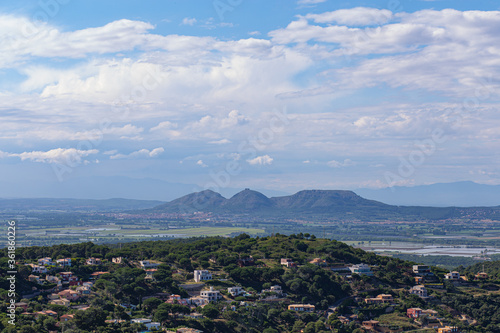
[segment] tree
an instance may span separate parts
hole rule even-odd
[[[201,313],[205,316],[212,319],[217,318],[219,315],[219,311],[216,306],[212,305],[213,304],[208,304],[203,308]]]
[[[78,311],[75,313],[74,320],[78,328],[89,331],[94,330],[98,327],[105,325],[106,315],[105,311],[101,308],[90,308],[84,311]]]

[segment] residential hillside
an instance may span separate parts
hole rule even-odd
[[[245,234],[232,238],[215,237],[129,243],[108,246],[85,243],[47,247],[25,247],[16,249],[16,261],[9,262],[8,249],[3,249],[0,261],[0,330],[7,333],[22,332],[148,332],[153,331],[235,333],[316,332],[391,332],[414,331],[437,332],[500,332],[500,287],[497,281],[487,278],[465,277],[461,274],[362,251],[340,242],[317,238],[312,235],[300,233],[288,236],[280,235],[252,238]],[[9,295],[10,282],[7,278],[11,263],[17,268],[15,295]],[[11,326],[12,315],[15,319],[15,326]]]

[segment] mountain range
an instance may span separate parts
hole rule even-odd
[[[313,216],[334,219],[369,221],[398,220],[420,220],[458,218],[479,218],[487,216],[491,218],[500,218],[500,207],[473,207],[469,208],[447,207],[395,206],[364,198],[351,191],[329,190],[306,190],[298,192],[292,195],[269,198],[261,193],[250,189],[246,189],[227,199],[215,191],[207,190],[190,194],[142,212],[147,213],[165,213],[182,214],[198,212],[208,212],[217,214],[243,215],[266,218],[279,217],[296,218]]]

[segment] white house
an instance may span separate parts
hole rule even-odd
[[[222,298],[222,296],[218,290],[214,290],[213,287],[209,287],[211,288],[208,290],[201,291],[200,296],[200,297],[204,298],[210,302],[217,301]]]
[[[139,261],[139,263],[142,269],[151,269],[156,268],[160,265],[159,263],[155,263],[148,260],[143,260],[145,261]]]
[[[189,302],[194,305],[198,306],[202,306],[208,304],[209,301],[205,298],[200,296],[196,296],[189,298]]]
[[[138,318],[136,319],[132,319],[131,322],[133,324],[135,323],[140,324],[144,324],[148,330],[154,329],[158,330],[161,326],[161,323],[157,322],[152,322],[152,320],[151,319],[143,318]]]
[[[230,293],[233,297],[241,295],[245,292],[242,287],[236,286],[234,287],[232,287],[228,288],[228,293]]]
[[[445,279],[450,280],[460,280],[460,276],[459,272],[455,271],[451,272],[450,272],[445,275]]]
[[[357,264],[350,267],[349,266],[350,271],[354,274],[370,276],[373,276],[373,272],[371,270],[370,266],[366,264],[362,263],[361,264]]]
[[[71,267],[71,258],[65,258],[63,259],[57,259],[56,262],[58,266],[63,267]]]
[[[195,282],[206,281],[208,280],[212,280],[212,275],[210,271],[206,270],[195,270],[194,273],[194,278]]]
[[[48,271],[46,267],[42,265],[43,266],[33,264],[29,264],[29,267],[30,265],[32,269],[32,273],[36,273],[43,274],[48,272],[46,271]]]
[[[424,285],[419,285],[412,287],[410,290],[410,294],[414,294],[417,295],[422,298],[427,298],[428,296],[428,294],[426,289]]]
[[[43,266],[48,265],[53,265],[53,263],[52,258],[48,257],[44,257],[46,258],[42,258],[38,259],[38,265],[45,265]]]

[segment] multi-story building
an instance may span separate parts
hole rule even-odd
[[[411,308],[407,309],[407,315],[409,318],[413,318],[416,319],[420,317],[422,313],[422,309],[418,308]]]
[[[212,302],[220,300],[222,297],[222,296],[218,290],[214,290],[213,286],[212,288],[211,286],[209,290],[205,290],[200,292],[200,297],[205,298],[208,302]]]
[[[195,282],[199,282],[203,281],[212,280],[212,275],[210,271],[206,270],[195,270],[194,273],[194,278]]]
[[[63,259],[57,259],[56,262],[58,266],[63,267],[71,267],[71,258],[65,258]]]
[[[365,298],[365,303],[370,304],[377,304],[390,303],[394,302],[393,296],[389,294],[381,294],[374,298]]]
[[[413,272],[414,274],[425,275],[431,272],[430,267],[427,265],[413,265]]]
[[[241,295],[245,292],[243,288],[239,286],[234,286],[236,287],[232,287],[228,288],[228,293],[232,295],[233,297]]]

